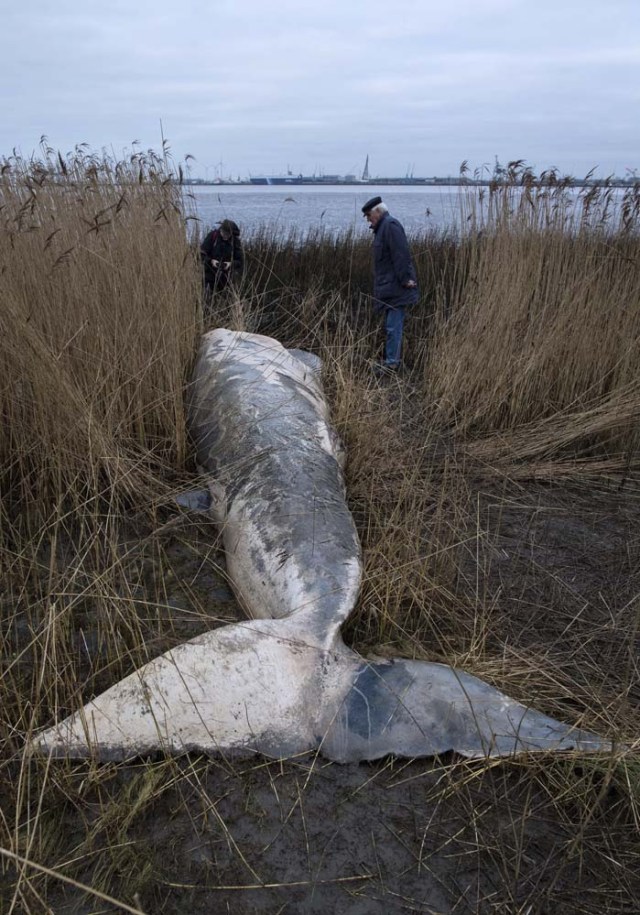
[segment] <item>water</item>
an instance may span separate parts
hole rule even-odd
[[[250,236],[261,228],[270,227],[285,236],[293,229],[302,235],[321,228],[332,234],[349,230],[365,235],[369,230],[361,211],[362,204],[378,193],[411,236],[432,229],[455,228],[464,220],[463,201],[467,201],[464,210],[469,213],[469,201],[475,201],[476,213],[480,211],[480,194],[487,202],[487,189],[450,187],[362,186],[227,186],[191,186],[184,189],[186,209],[198,216],[201,234],[225,218],[230,218],[239,224],[243,237]],[[564,189],[559,197],[552,192],[540,192],[542,196],[560,205],[569,223],[579,215],[585,191],[577,189]],[[624,191],[619,187],[608,191],[611,198],[606,221],[611,228],[615,228]],[[603,208],[594,207],[593,220],[597,225]],[[509,193],[518,195],[523,191],[518,188],[511,188]]]
[[[455,187],[377,187],[368,185],[361,188],[352,186],[338,187],[299,186],[289,187],[267,186],[220,186],[190,187],[185,189],[187,207],[193,207],[200,221],[201,232],[215,225],[224,218],[233,219],[240,226],[243,236],[251,235],[263,226],[274,227],[286,235],[292,229],[304,234],[322,227],[331,234],[351,229],[362,234],[368,233],[368,225],[361,212],[362,205],[373,196],[380,194],[392,213],[400,220],[408,233],[412,234],[432,228],[452,227],[460,218],[460,190]]]

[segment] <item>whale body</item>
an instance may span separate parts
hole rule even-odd
[[[431,756],[453,751],[467,757],[507,756],[526,751],[566,750],[601,751],[612,749],[609,741],[553,719],[509,697],[478,678],[444,664],[421,661],[366,659],[345,645],[339,629],[356,605],[362,574],[360,542],[345,496],[343,449],[330,422],[320,376],[320,360],[305,352],[289,351],[270,337],[219,329],[204,335],[195,367],[189,402],[189,425],[200,467],[208,480],[207,492],[186,494],[180,500],[185,507],[210,512],[221,526],[229,576],[239,601],[251,619],[205,633],[161,655],[99,695],[70,717],[35,736],[32,745],[37,751],[66,756],[123,759],[159,751],[178,754],[194,750],[213,754],[246,755],[256,753],[279,758],[315,751],[336,762],[371,760],[390,754],[408,757]]]

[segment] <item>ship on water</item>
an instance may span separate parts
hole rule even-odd
[[[288,185],[329,185],[361,183],[354,175],[314,175],[310,176],[301,174],[295,175],[289,172],[288,174],[275,176],[269,175],[250,176],[250,183],[253,185]]]
[[[295,174],[288,168],[286,174],[249,176],[249,180],[252,185],[294,186],[298,185],[325,186],[348,185],[395,185],[428,186],[436,184],[456,184],[463,183],[459,180],[415,177],[408,173],[403,177],[372,178],[369,173],[369,156],[367,155],[364,167],[360,176],[353,174],[340,175],[334,174],[307,175]]]
[[[328,185],[369,183],[369,156],[367,155],[362,177],[358,178],[355,174],[342,175],[332,174],[311,175],[295,174],[288,168],[285,175],[270,176],[264,175],[250,176],[250,183],[254,185],[273,185],[277,186],[286,185]]]

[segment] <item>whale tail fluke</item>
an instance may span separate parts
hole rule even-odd
[[[325,757],[341,763],[376,759],[389,754],[412,758],[453,752],[472,758],[513,755],[520,752],[575,749],[609,751],[612,744],[584,731],[570,727],[522,705],[481,680],[443,664],[409,660],[367,661],[345,646],[338,634],[331,644],[313,640],[307,621],[296,616],[277,620],[254,620],[222,627],[175,648],[131,674],[58,725],[38,734],[31,745],[35,751],[74,757],[95,757],[103,760],[124,759],[159,752],[175,755],[193,750],[213,754],[259,754],[278,758],[320,749]]]
[[[347,762],[375,759],[390,754],[412,758],[453,752],[468,758],[508,756],[526,752],[543,752],[552,750],[611,751],[612,743],[593,734],[565,724],[513,700],[495,688],[473,676],[443,664],[398,659],[391,661],[363,662],[354,676],[350,689],[338,713],[328,728],[322,747],[323,754],[336,761]]]

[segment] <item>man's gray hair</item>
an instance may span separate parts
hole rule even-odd
[[[389,212],[388,207],[384,202],[382,202],[373,207],[370,212],[374,212],[382,214],[383,213]]]

